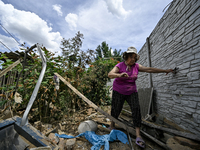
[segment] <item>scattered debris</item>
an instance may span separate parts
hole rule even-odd
[[[80,111],[75,112],[72,116],[66,116],[60,121],[55,123],[53,122],[50,124],[45,124],[39,121],[34,122],[33,126],[49,139],[49,143],[55,145],[55,150],[69,149],[76,150],[86,149],[91,149],[92,145],[87,139],[83,137],[79,137],[72,139],[65,139],[56,137],[54,133],[70,135],[75,137],[79,134],[78,129],[81,122],[86,122],[85,118],[87,118],[92,115],[92,120],[96,122],[97,126],[96,135],[102,135],[109,134],[111,129],[108,129],[110,123],[110,119],[92,109],[91,114],[86,111],[91,108],[85,107],[81,114]],[[158,140],[165,144],[166,148],[160,146],[157,142],[142,134],[144,140],[146,144],[145,150],[160,149],[158,150],[170,149],[172,150],[180,148],[182,150],[186,149],[191,150],[197,150],[200,146],[195,140],[189,140],[188,138],[184,138],[176,135],[172,135],[170,132],[166,133],[163,130],[163,137]],[[129,144],[124,144],[119,141],[110,142],[110,150],[129,150],[133,149],[136,150],[140,150],[141,148],[135,144],[135,136],[129,133],[130,139],[132,142],[132,149]],[[155,138],[154,135],[149,132],[153,127],[143,124],[142,132],[150,135]],[[32,147],[31,150],[50,150],[48,147]],[[116,124],[116,129],[122,131],[128,135],[128,133],[123,128]],[[122,117],[129,121],[131,120],[131,116],[126,115],[125,117],[121,113],[120,118]],[[109,114],[110,112],[110,106],[104,107],[102,109]],[[160,123],[155,126],[163,127],[158,129],[154,128],[154,133],[164,128]],[[169,130],[171,128],[164,127]],[[104,146],[100,149],[103,150]],[[154,125],[155,123],[150,122]],[[181,131],[176,130],[180,133]],[[37,148],[38,149],[33,149],[33,148]],[[149,121],[144,121],[147,122]]]
[[[17,92],[15,92],[15,98],[14,99],[16,103],[20,103],[24,100],[22,100],[22,96]]]

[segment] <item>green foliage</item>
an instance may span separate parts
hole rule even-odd
[[[108,95],[108,89],[106,86],[107,81],[109,80],[108,75],[108,74],[111,70],[119,61],[113,59],[113,58],[105,60],[103,59],[101,59],[97,60],[93,63],[87,71],[82,80],[85,85],[84,92],[86,96],[87,97],[91,100],[98,105],[104,104],[102,105],[110,104],[111,102],[111,100],[109,96]]]
[[[9,71],[6,75],[5,73],[5,77],[1,77],[3,80],[0,81],[0,89],[1,93],[0,95],[1,99],[0,103],[0,107],[4,106],[5,104],[9,102],[9,105],[13,105],[14,102],[12,101],[14,92],[15,90],[15,81],[14,83],[10,83],[10,81],[8,82],[8,78],[11,74]],[[14,63],[11,59],[10,59],[3,53],[1,53],[1,55],[0,59],[2,60],[2,59],[6,61],[4,62],[2,62],[1,65],[2,70],[5,69]],[[13,72],[17,71],[21,71],[21,64],[19,64],[13,69],[12,70]],[[12,74],[11,78],[15,78],[13,77],[14,75]],[[6,82],[7,80],[7,83],[4,82]]]
[[[108,47],[108,43],[107,45],[105,40],[104,42],[100,43],[102,44],[98,46],[96,50],[96,60],[98,60],[100,58],[107,57],[111,57],[112,56],[111,53],[111,48]]]
[[[8,59],[8,58],[5,54],[1,53],[0,58],[1,61],[2,59],[6,60],[6,62],[2,62],[1,65],[2,69],[4,69],[11,65],[13,63],[12,60]]]
[[[120,61],[122,60],[121,55],[122,57],[121,49],[118,51],[116,48],[113,52],[113,57],[120,57],[116,59]],[[120,59],[119,60],[119,58],[120,58]]]
[[[60,56],[55,57],[55,54],[54,54],[49,51],[44,47],[42,48],[41,48],[46,58],[47,62],[47,66],[45,74],[40,87],[35,101],[32,108],[37,108],[38,112],[38,116],[35,116],[34,120],[48,121],[49,116],[53,116],[53,113],[49,107],[49,104],[52,103],[55,107],[59,107],[60,105],[58,98],[57,94],[56,96],[55,86],[53,81],[53,77],[55,72],[59,73],[60,75],[64,75],[63,69],[63,65],[65,61],[65,59]],[[30,54],[34,61],[34,63],[30,61],[27,62],[28,64],[23,71],[23,73],[19,79],[18,88],[17,92],[22,96],[23,101],[21,105],[18,104],[18,107],[15,109],[20,109],[26,107],[29,101],[36,84],[42,69],[42,63],[41,59],[37,54],[35,51],[30,52]],[[12,85],[6,85],[0,88],[5,92],[0,95],[0,96],[4,98],[5,100],[0,103],[0,105],[3,105],[9,101],[12,101],[13,104],[15,104],[13,95],[15,90],[15,83],[16,85],[15,81]],[[3,68],[7,68],[11,64],[14,62],[10,61],[6,58],[7,62],[2,64]],[[16,71],[21,72],[22,68],[22,65],[18,65],[18,66],[12,69],[12,71]],[[57,119],[58,119],[62,117],[61,112],[60,114],[59,112],[60,116],[58,114]],[[64,88],[60,90],[63,91],[66,89]],[[4,57],[5,58],[6,57],[2,55],[2,57]]]
[[[118,60],[119,61],[121,61],[121,54],[122,56],[121,52],[121,48],[120,50],[115,49],[113,52],[113,55],[112,52],[112,48],[108,46],[109,45],[105,43],[107,42],[105,41],[100,44],[102,45],[99,45],[96,49],[96,55],[95,60],[97,60],[101,58],[114,58]]]
[[[65,39],[64,38],[61,42],[62,55],[66,60],[68,62],[68,66],[65,67],[68,69],[73,69],[78,66],[79,67],[84,68],[94,60],[94,51],[92,50],[87,50],[86,52],[82,50],[81,51],[82,43],[82,39],[84,39],[83,34],[81,34],[78,30],[78,32],[74,38],[71,38],[67,40]]]
[[[49,107],[50,103],[54,105],[55,107],[58,106],[59,108],[59,102],[58,98],[56,94],[55,87],[53,80],[54,73],[56,72],[60,74],[61,76],[63,73],[63,68],[62,70],[64,60],[63,58],[59,56],[55,57],[55,54],[54,54],[49,51],[44,47],[41,48],[46,58],[47,66],[45,74],[38,92],[37,95],[36,99],[34,103],[33,108],[37,108],[38,112],[38,117],[32,118],[36,120],[31,120],[33,121],[38,120],[38,118],[42,121],[46,122],[50,119],[47,119],[50,115],[51,117],[53,112],[51,112]],[[28,62],[31,66],[26,68],[25,70],[26,72],[22,78],[21,77],[20,87],[17,91],[22,95],[23,101],[23,105],[27,106],[33,91],[35,87],[41,71],[42,69],[42,62],[40,58],[35,51],[30,53],[30,54],[34,60],[34,63]],[[61,118],[63,116],[59,115],[57,119]]]
[[[61,42],[61,46],[63,57],[64,57],[66,62],[64,63],[67,64],[63,67],[66,69],[65,72],[65,76],[64,76],[76,89],[82,84],[81,79],[85,71],[86,66],[90,64],[94,59],[94,52],[93,50],[89,50],[85,51],[81,50],[83,35],[79,31],[74,38],[67,39],[69,40],[63,39]],[[68,95],[66,95],[64,96],[71,100],[69,108],[72,109],[77,109],[81,107],[81,103],[77,95],[72,92],[70,91],[72,90],[68,90]]]

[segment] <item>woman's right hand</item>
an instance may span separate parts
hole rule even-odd
[[[119,74],[119,77],[129,77],[129,76],[126,72],[122,72],[124,73]]]
[[[126,72],[120,73],[119,72],[119,68],[115,66],[108,74],[108,77],[112,79],[115,78],[125,77],[129,77],[129,76]]]

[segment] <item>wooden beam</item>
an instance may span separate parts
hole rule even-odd
[[[129,133],[130,133],[135,136],[136,136],[135,129],[132,127],[126,125],[118,120],[107,113],[105,112],[92,102],[82,94],[68,82],[61,76],[57,73],[54,73],[60,80],[64,82],[64,84],[65,84],[73,91],[81,98],[92,107],[96,110],[100,112],[101,114],[105,115],[105,116],[113,121],[125,130],[127,130],[128,127]]]
[[[166,132],[170,133],[183,137],[194,140],[199,141],[200,141],[200,137],[194,134],[188,133],[189,132],[184,132],[172,129],[167,128],[160,126],[148,121],[144,120],[142,120],[142,124],[146,125],[150,127],[162,130]],[[131,113],[131,112],[126,110],[125,109],[126,113],[132,114]]]
[[[182,132],[177,130],[171,129],[156,125],[156,124],[146,121],[143,120],[142,123],[143,124],[148,126],[151,127],[162,130],[166,132],[170,133],[183,137],[194,140],[199,141],[200,141],[200,137],[194,134],[193,134],[186,132]]]
[[[21,59],[18,59],[18,60],[5,69],[4,70],[0,72],[0,78],[5,74],[16,66],[20,63],[21,63]]]

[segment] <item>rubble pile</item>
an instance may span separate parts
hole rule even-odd
[[[83,122],[87,120],[92,120],[96,122],[98,126],[98,128],[96,132],[97,135],[103,135],[108,134],[110,133],[110,129],[108,129],[108,128],[110,124],[110,119],[101,114],[92,108],[85,108],[84,110],[76,112],[71,116],[65,116],[62,121],[51,124],[43,124],[40,122],[35,122],[33,126],[35,127],[48,137],[53,144],[57,146],[57,149],[64,149],[62,150],[69,149],[75,150],[82,149],[86,149],[90,150],[92,146],[92,144],[83,137],[80,137],[71,139],[67,139],[59,138],[55,136],[55,133],[69,135],[76,137],[75,136],[79,135],[78,128],[81,122]],[[168,149],[175,150],[181,148],[181,150],[195,150],[200,148],[200,145],[196,142],[182,137],[171,135],[160,130],[153,129],[143,125],[142,128],[146,132],[157,138],[163,142],[166,143]],[[160,146],[154,141],[153,141],[142,135],[146,143],[146,146],[145,150],[162,150],[167,149]],[[131,149],[130,145],[126,144],[121,143],[123,142],[117,141],[115,141],[110,143],[110,150],[129,150]],[[119,117],[130,122],[132,121],[131,116],[126,114],[126,115],[122,112],[121,116]],[[142,149],[135,144],[135,138],[132,134],[131,136],[132,142],[133,144],[133,149],[138,150]],[[103,108],[106,113],[110,114],[110,106],[108,106]],[[159,123],[163,125],[164,117],[162,121],[159,116],[155,123]],[[127,134],[127,132],[120,127],[121,126],[116,125],[116,129],[122,131]],[[104,146],[100,147],[103,150]],[[171,126],[173,126],[172,123]]]
[[[46,137],[49,144],[54,145],[55,150],[90,150],[93,145],[84,137],[79,137],[67,139],[59,138],[56,134],[62,135],[62,134],[75,137],[75,136],[79,135],[78,128],[81,123],[86,121],[91,120],[95,121],[97,125],[97,129],[95,134],[100,135],[105,135],[110,133],[109,125],[111,120],[105,116],[98,112],[94,108],[86,107],[83,109],[75,112],[71,115],[66,115],[60,120],[55,121],[56,120],[49,118],[49,119],[54,121],[50,123],[46,124],[39,121],[32,123],[30,123]],[[146,144],[145,150],[164,150],[166,149],[171,150],[175,150],[179,149],[184,150],[196,150],[200,149],[200,145],[197,141],[178,136],[174,134],[171,134],[162,130],[165,129],[172,131],[181,131],[177,127],[168,121],[163,117],[156,116],[156,120],[153,122],[143,120],[141,130],[141,134]],[[135,136],[130,134],[132,142],[132,147],[128,144],[124,144],[120,141],[109,142],[110,150],[128,150],[132,149],[137,150],[141,150],[141,148],[135,144]],[[132,120],[131,115],[126,112],[122,112],[120,115],[119,120],[123,122],[129,126],[131,126]],[[28,148],[31,150],[51,150],[51,147],[37,147],[32,146]],[[1,120],[11,116],[10,111],[6,111],[1,114]],[[111,110],[110,106],[105,106],[101,109],[110,115],[110,110]],[[122,131],[127,135],[127,131],[126,131],[120,126],[116,125],[116,129]],[[165,146],[163,147],[156,142],[161,141]],[[145,135],[149,135],[154,138],[159,140],[153,140]],[[104,146],[99,149],[103,150]],[[32,118],[35,116],[29,116]],[[148,125],[151,124],[151,126]]]
[[[87,149],[85,150],[90,150],[92,146],[92,144],[87,140],[83,137],[81,137],[70,139],[59,138],[54,134],[57,133],[60,135],[64,134],[66,135],[75,136],[79,135],[78,128],[81,122],[83,122],[87,120],[91,120],[95,121],[98,125],[98,129],[95,133],[98,135],[102,135],[109,134],[110,130],[106,127],[109,127],[110,121],[110,120],[94,110],[93,108],[87,108],[83,110],[76,112],[71,116],[65,116],[62,121],[50,124],[44,124],[39,121],[35,122],[33,125],[35,128],[41,131],[41,133],[48,137],[51,143],[52,144],[56,146],[58,150],[78,150]],[[115,141],[115,142],[110,143],[110,149],[117,150],[117,149],[124,150],[129,150],[130,146],[119,141]],[[110,107],[106,107],[107,110],[104,111],[110,111]],[[100,148],[103,150],[104,146]]]

